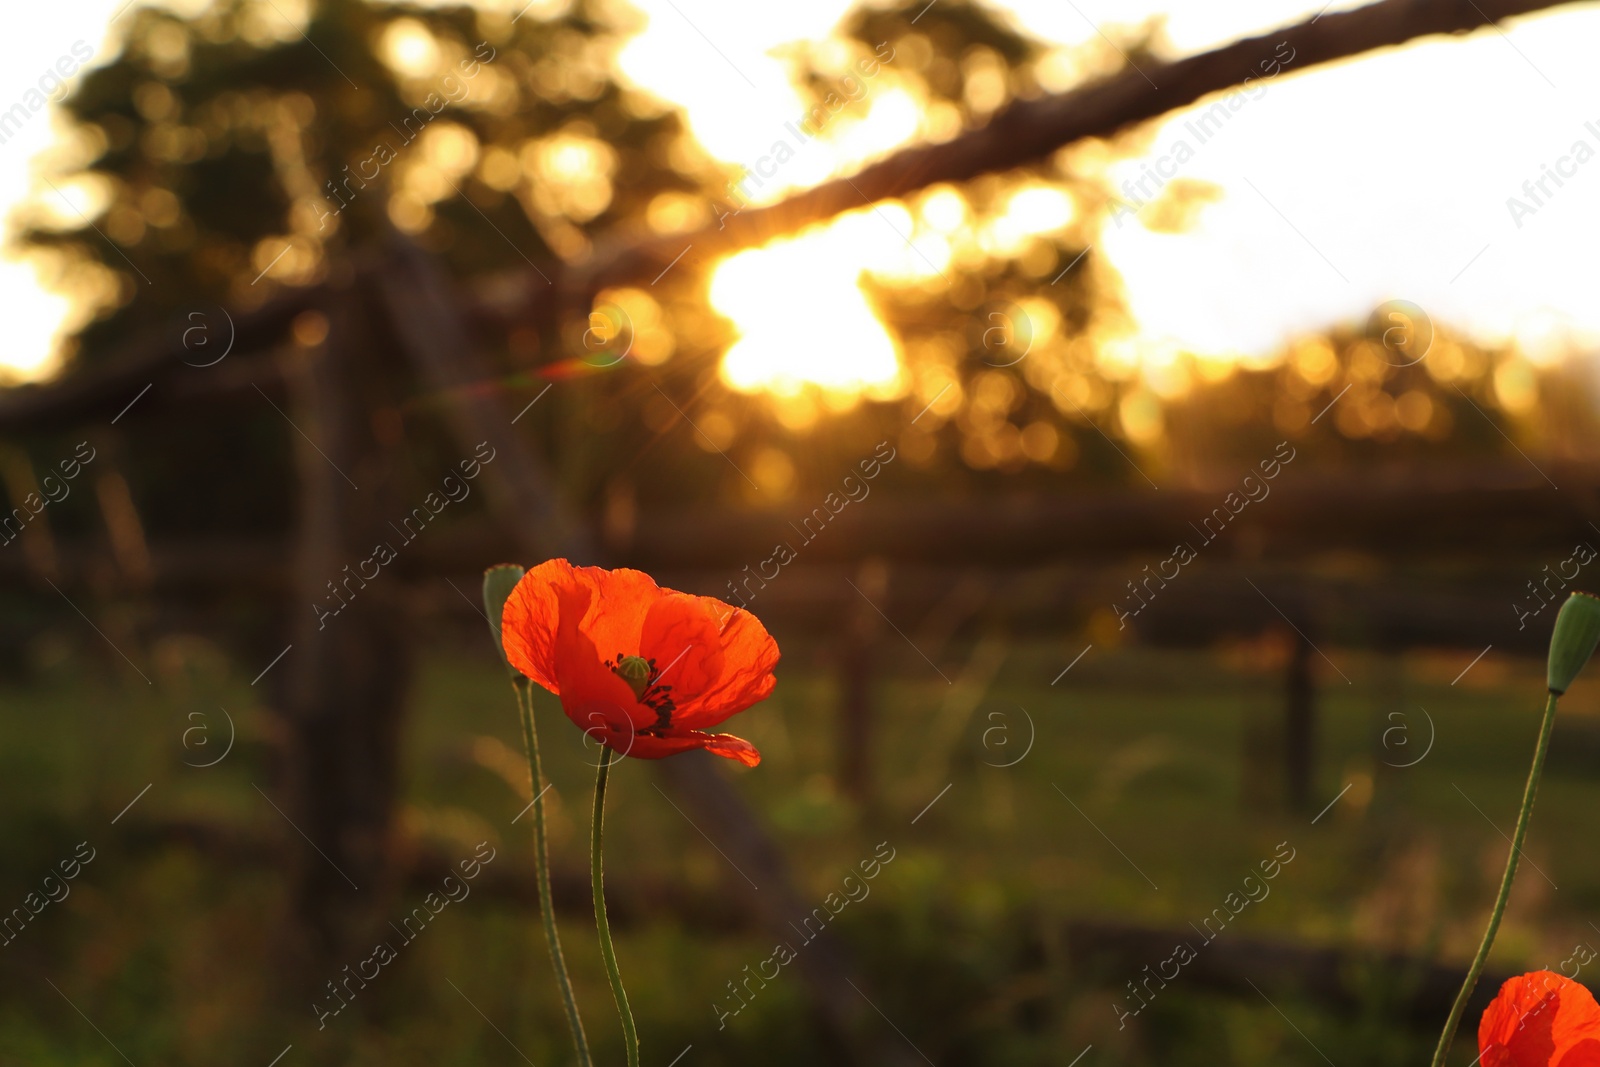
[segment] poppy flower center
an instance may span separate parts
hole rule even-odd
[[[642,698],[654,673],[653,664],[646,659],[636,656],[619,656],[613,671],[625,680],[634,691],[636,698]]]
[[[670,695],[673,686],[657,684],[661,674],[654,659],[617,654],[610,669],[631,686],[639,703],[651,708],[656,714],[658,720],[645,731],[665,729],[671,726],[671,717],[676,705]]]

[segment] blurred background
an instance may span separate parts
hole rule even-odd
[[[1493,898],[1534,736],[1553,606],[1592,576],[1600,535],[1595,226],[1600,125],[1595,6],[1544,2],[1241,3],[1194,11],[1138,0],[742,5],[684,0],[399,4],[346,0],[101,1],[13,11],[0,60],[0,198],[8,206],[0,358],[0,788],[9,827],[0,868],[0,1063],[482,1064],[567,1062],[568,1041],[538,927],[523,758],[512,698],[478,603],[484,566],[555,558],[631,568],[754,611],[784,650],[774,697],[727,724],[764,753],[752,771],[699,755],[625,763],[613,777],[607,891],[648,1064],[1403,1064],[1428,1055]],[[1600,758],[1600,683],[1579,681],[1564,705],[1520,877],[1477,1004],[1509,973],[1548,966],[1584,979],[1600,938],[1600,862],[1588,847]],[[594,754],[549,698],[541,707],[558,918],[600,1062],[623,1055],[594,938],[584,861]],[[414,940],[398,928],[464,859],[494,857]],[[368,983],[345,977],[386,938],[401,949]]]

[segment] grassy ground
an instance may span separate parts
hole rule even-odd
[[[876,1006],[932,1063],[1069,1065],[1090,1044],[1083,1065],[1424,1063],[1434,1037],[1388,1019],[1380,996],[1357,1018],[1331,1014],[1286,987],[1257,998],[1217,995],[1179,977],[1123,1029],[1117,1023],[1127,979],[1086,973],[1062,949],[1063,922],[1094,917],[1180,928],[1203,919],[1286,841],[1295,857],[1223,934],[1466,957],[1475,945],[1510,830],[1537,724],[1542,666],[1487,657],[1452,687],[1469,654],[1380,659],[1334,648],[1322,674],[1316,800],[1309,812],[1286,810],[1274,767],[1281,676],[1272,644],[1190,653],[1096,647],[1054,687],[1050,683],[1086,642],[960,648],[940,659],[948,683],[908,650],[885,651],[873,805],[850,803],[835,788],[834,676],[822,657],[791,641],[775,698],[729,725],[764,751],[760,769],[730,772],[782,841],[809,897],[820,903],[883,841],[895,857],[833,924],[855,954]],[[53,635],[31,648],[32,678],[0,687],[0,777],[9,846],[0,857],[0,909],[16,906],[85,841],[95,858],[0,954],[0,1062],[36,1064],[266,1064],[291,1044],[280,1065],[564,1063],[564,1031],[532,909],[483,894],[449,907],[351,1009],[318,1031],[311,1007],[287,1014],[265,1007],[284,899],[280,872],[183,845],[139,846],[143,829],[178,818],[210,821],[305,847],[254,787],[275,795],[272,719],[247,671],[199,637],[167,638],[134,652],[153,684],[84,645]],[[464,639],[430,642],[407,730],[405,832],[454,856],[490,840],[502,862],[527,862],[526,822],[509,825],[524,802],[492,766],[519,745],[509,691],[487,648]],[[667,914],[624,932],[618,947],[644,1040],[644,1063],[664,1067],[691,1044],[681,1066],[824,1063],[798,979],[787,970],[720,1031],[714,1004],[729,1004],[726,983],[773,952],[763,938],[737,930],[687,932]],[[1589,740],[1600,689],[1583,683],[1568,698],[1527,853],[1493,966],[1551,966],[1600,937],[1600,857],[1592,848],[1598,770]],[[625,763],[615,776],[608,829],[608,878],[668,880],[733,900],[754,891],[655,789],[644,764]],[[554,850],[567,867],[583,863],[590,772],[575,729],[545,718]],[[568,951],[601,1063],[621,1062],[616,1023],[588,920],[562,916]],[[239,729],[234,751],[210,769],[228,736],[223,708]]]

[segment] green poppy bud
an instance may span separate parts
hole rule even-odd
[[[483,581],[483,599],[493,642],[496,650],[505,662],[501,633],[503,608],[512,591],[524,575],[525,569],[520,565],[502,564],[485,570]]]
[[[1553,630],[1548,659],[1548,689],[1557,696],[1563,694],[1590,658],[1600,640],[1600,598],[1587,593],[1573,592],[1560,609]]]
[[[654,672],[650,662],[638,656],[620,657],[613,671],[627,681],[637,697],[642,697]]]

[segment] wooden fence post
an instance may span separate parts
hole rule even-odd
[[[1286,777],[1286,798],[1290,808],[1301,811],[1309,809],[1314,775],[1314,749],[1316,724],[1314,684],[1311,659],[1315,648],[1297,625],[1293,639],[1286,675],[1284,744],[1284,762]]]
[[[288,735],[286,799],[269,797],[294,824],[290,839],[303,835],[313,844],[295,850],[292,905],[308,943],[299,946],[302,964],[315,966],[334,960],[367,935],[374,912],[392,887],[392,831],[403,704],[410,671],[408,628],[399,611],[394,576],[360,574],[378,543],[398,540],[385,521],[398,511],[391,488],[399,473],[392,441],[378,440],[373,412],[393,405],[382,391],[396,377],[379,366],[357,290],[338,290],[323,312],[307,312],[294,326],[300,343],[287,358],[288,411],[301,491],[290,609],[290,643],[279,670]]]
[[[888,588],[888,569],[881,560],[867,559],[858,568],[854,583],[859,594],[849,613],[849,621],[840,634],[839,668],[840,690],[837,731],[840,784],[844,792],[864,808],[870,806],[873,796],[873,697],[875,668],[879,653],[878,642],[882,619],[874,605],[884,603]]]

